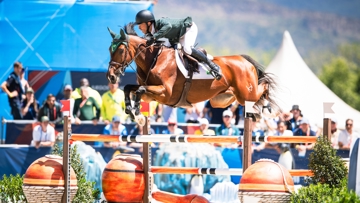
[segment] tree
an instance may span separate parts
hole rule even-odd
[[[358,84],[360,84],[360,75],[359,68],[353,61],[348,59],[343,56],[339,56],[332,59],[330,63],[324,65],[320,75],[319,76],[320,80],[345,102],[354,108],[360,111],[360,98]]]

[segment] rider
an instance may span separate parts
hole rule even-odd
[[[211,70],[209,71],[216,80],[220,80],[222,76],[219,71],[219,66],[207,58],[207,56],[202,52],[194,48],[193,47],[197,36],[198,30],[196,24],[193,22],[191,16],[184,19],[177,19],[163,18],[156,20],[153,14],[148,10],[142,10],[137,13],[136,18],[136,24],[139,25],[139,29],[146,35],[147,43],[146,41],[147,47],[154,43],[154,41],[160,38],[166,38],[169,40],[170,44],[174,46],[178,43],[180,43],[187,54],[192,56],[200,62],[205,62]]]

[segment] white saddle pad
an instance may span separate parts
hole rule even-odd
[[[192,79],[214,79],[214,77],[209,73],[207,73],[207,67],[204,66],[207,66],[202,63],[198,63],[199,67],[199,73],[194,72]],[[179,56],[178,51],[178,49],[175,49],[175,56],[177,65],[179,69],[186,79],[188,76],[188,72],[184,66],[183,62],[182,61]]]

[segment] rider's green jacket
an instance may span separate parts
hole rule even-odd
[[[186,29],[192,25],[192,18],[190,17],[186,17],[188,18],[182,19],[161,18],[155,21],[155,32],[153,35],[156,40],[160,38],[168,38],[170,43],[173,45],[179,42],[179,39],[186,33]]]

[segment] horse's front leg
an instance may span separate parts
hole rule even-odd
[[[141,99],[142,95],[146,92],[146,90],[144,86],[140,86],[135,92],[135,99],[134,104],[135,116],[138,116],[140,113],[140,107]]]
[[[166,97],[165,95],[165,90],[164,86],[160,85],[156,86],[140,86],[135,92],[135,99],[134,104],[135,116],[139,115],[140,113],[140,105],[142,96],[146,93],[147,96],[149,96],[160,103],[164,103]],[[169,96],[167,97],[168,99],[169,97]]]
[[[132,109],[131,101],[130,97],[130,93],[135,91],[139,89],[140,85],[125,85],[124,89],[125,103],[125,112],[126,114],[130,114],[132,120],[133,118],[134,120],[134,116],[131,111]]]

